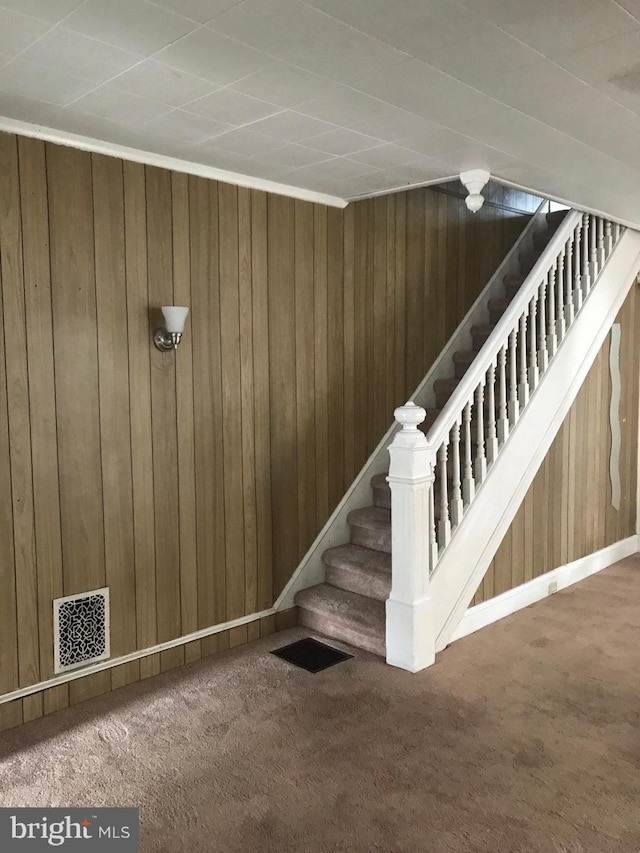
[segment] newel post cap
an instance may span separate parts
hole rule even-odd
[[[423,422],[426,418],[426,413],[425,409],[414,404],[413,401],[408,401],[405,405],[395,409],[394,413],[394,417],[397,423],[401,425],[404,432],[416,432],[419,424]]]

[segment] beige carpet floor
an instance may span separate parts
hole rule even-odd
[[[640,558],[631,558],[573,587],[450,646],[431,669],[412,677],[365,653],[314,676],[277,659],[268,652],[304,633],[299,630],[282,633],[91,701],[0,735],[0,806],[66,806],[140,805],[142,853],[214,853],[369,851],[456,853],[525,851],[529,853],[614,853],[640,850]]]

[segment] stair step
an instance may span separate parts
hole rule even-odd
[[[351,530],[351,542],[362,547],[385,552],[391,554],[391,514],[388,508],[372,506],[354,510],[348,514],[347,520]]]
[[[442,409],[461,380],[455,377],[453,378],[442,379],[434,381],[434,388],[436,399],[436,404],[437,408]]]
[[[479,324],[471,327],[471,332],[474,349],[480,350],[480,349],[484,344],[495,327],[495,324],[489,323],[485,324]]]
[[[386,601],[391,591],[391,554],[351,544],[331,548],[324,552],[322,559],[326,566],[326,581],[329,585],[381,601]]]
[[[453,354],[453,358],[455,369],[455,377],[461,379],[464,375],[478,354],[478,350],[470,350],[466,351],[457,351]]]
[[[384,657],[386,653],[385,642],[385,607],[384,602],[325,584],[318,585],[301,591],[295,596],[295,602],[299,608],[299,620],[301,624],[321,634]]]
[[[519,257],[521,269],[523,273],[528,273],[532,268],[541,255],[541,251],[536,250],[519,253]]]
[[[489,314],[492,323],[496,324],[504,313],[511,301],[509,298],[503,297],[490,299],[488,303]]]
[[[547,223],[556,227],[561,223],[569,211],[566,209],[562,209],[556,211],[550,212],[546,214],[546,219]]]
[[[391,508],[391,494],[389,485],[386,479],[387,474],[379,474],[372,477],[371,481],[371,485],[373,493],[374,506],[389,509]]]

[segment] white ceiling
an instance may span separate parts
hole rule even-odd
[[[502,180],[640,225],[640,0],[154,0],[0,0],[0,115],[37,125],[346,199],[449,178],[466,168],[485,167]]]

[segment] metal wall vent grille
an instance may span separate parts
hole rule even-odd
[[[109,588],[104,588],[54,600],[54,670],[58,673],[74,669],[109,658],[110,654],[109,619]]]

